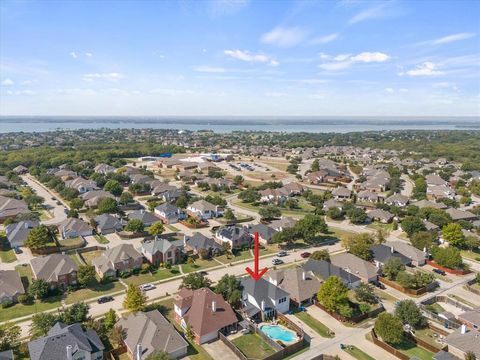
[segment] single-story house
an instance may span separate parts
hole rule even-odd
[[[448,346],[448,352],[461,359],[465,358],[466,353],[473,352],[476,358],[480,358],[480,334],[478,330],[468,330],[465,324],[459,328],[445,337],[444,341]]]
[[[407,265],[411,264],[412,260],[400,253],[396,251],[393,247],[382,244],[375,244],[370,248],[373,254],[374,261],[377,267],[379,267],[385,263],[389,258],[394,257],[399,258],[403,265]]]
[[[339,267],[352,274],[360,278],[364,283],[369,283],[378,281],[378,275],[379,269],[371,263],[356,256],[347,252],[343,252],[333,256],[330,258],[330,262],[334,265]]]
[[[260,224],[249,225],[248,227],[248,231],[249,231],[253,240],[255,232],[256,233],[258,233],[259,237],[259,241],[265,244],[269,244],[272,242],[272,238],[275,233],[278,231],[274,229],[270,226],[260,223]]]
[[[206,236],[198,232],[196,232],[191,236],[184,235],[184,252],[188,254],[198,255],[203,250],[207,251],[211,255],[217,255],[223,252],[222,246],[213,239]]]
[[[332,191],[332,194],[335,200],[342,201],[344,201],[350,199],[352,194],[351,190],[347,188],[343,187],[338,187]]]
[[[424,252],[405,242],[401,241],[387,241],[384,245],[389,246],[399,253],[411,260],[411,264],[415,266],[421,266],[425,265],[428,255]]]
[[[84,205],[87,207],[91,208],[95,208],[97,207],[100,200],[104,198],[110,198],[115,199],[114,195],[113,195],[109,192],[102,190],[93,190],[85,193],[80,196],[83,201],[84,199]]]
[[[393,205],[401,207],[403,207],[407,206],[409,202],[409,198],[408,197],[398,193],[397,193],[390,196],[385,199],[385,203],[389,205]]]
[[[116,168],[110,165],[103,163],[102,163],[95,166],[94,171],[101,174],[106,175],[110,173],[114,173],[116,170]]]
[[[3,223],[6,219],[10,218],[14,218],[19,215],[23,214],[27,214],[31,212],[28,207],[28,206],[23,200],[19,200],[12,198],[4,196],[0,196],[0,223]]]
[[[40,222],[33,220],[28,220],[24,221],[21,221],[17,223],[13,223],[6,226],[5,229],[7,239],[10,244],[11,248],[15,248],[22,247],[28,236],[30,230],[38,226]]]
[[[388,223],[392,221],[394,217],[394,214],[393,214],[388,211],[381,209],[373,209],[367,213],[367,217],[372,221],[378,221],[382,223]]]
[[[470,221],[478,219],[478,216],[469,211],[456,209],[457,208],[447,208],[449,209],[445,210],[451,217],[453,221],[465,220]]]
[[[478,331],[480,328],[480,307],[478,307],[474,309],[469,311],[466,311],[462,313],[457,316],[457,319],[464,324],[469,328]]]
[[[136,210],[128,214],[127,216],[129,220],[136,219],[141,220],[142,222],[145,226],[149,226],[155,223],[160,221],[160,219],[150,212],[146,211],[143,209],[139,210]]]
[[[95,219],[97,231],[101,234],[105,235],[108,234],[114,233],[123,229],[123,226],[120,219],[117,217],[110,214],[101,214],[103,215],[96,216]]]
[[[25,294],[25,290],[20,276],[18,272],[14,270],[0,270],[0,305],[9,302],[16,302],[19,295]]]
[[[81,194],[94,190],[98,189],[98,187],[95,181],[86,179],[81,177],[76,177],[72,179],[65,181],[65,187],[74,189],[78,191]]]
[[[282,217],[281,219],[275,220],[270,222],[269,227],[270,227],[277,231],[281,231],[285,229],[294,227],[297,221],[296,219],[289,217]]]
[[[330,276],[336,276],[341,279],[346,286],[351,289],[356,288],[361,282],[360,277],[356,275],[346,271],[342,268],[324,260],[318,260],[310,259],[302,265],[303,269],[312,273],[318,278],[323,281],[327,280]]]
[[[62,239],[70,238],[74,238],[80,236],[88,236],[93,234],[92,228],[86,223],[82,220],[77,218],[67,218],[59,224],[57,226]]]

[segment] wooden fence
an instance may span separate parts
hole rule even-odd
[[[374,344],[382,348],[393,355],[402,360],[410,360],[410,357],[402,353],[398,350],[389,345],[378,338],[376,334],[374,329],[372,329],[371,332],[372,340]]]
[[[416,296],[421,295],[427,292],[427,287],[422,287],[418,289],[410,289],[402,287],[402,286],[395,282],[387,279],[387,278],[379,276],[379,281],[397,290],[409,295],[413,295]]]
[[[467,269],[451,269],[440,265],[431,260],[427,260],[427,262],[426,263],[431,266],[444,271],[451,274],[458,275],[465,275],[470,273],[471,271]]]
[[[377,308],[367,313],[362,314],[352,317],[348,318],[343,316],[339,314],[328,310],[320,303],[316,300],[314,300],[314,304],[321,309],[337,320],[341,322],[359,323],[360,322],[368,318],[372,318],[376,316],[385,310],[382,304]]]
[[[241,360],[248,360],[248,359],[232,342],[220,332],[219,333],[219,338],[233,353]]]
[[[467,290],[477,295],[480,295],[480,289],[473,287],[472,285],[476,284],[476,279],[471,279],[473,280],[468,281],[466,285],[465,286]]]

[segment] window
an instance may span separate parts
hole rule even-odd
[[[287,302],[286,301],[286,297],[279,299],[279,303]]]

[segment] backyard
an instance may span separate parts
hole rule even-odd
[[[325,325],[316,319],[314,318],[306,312],[302,311],[298,311],[294,315],[303,322],[309,327],[316,332],[321,336],[325,338],[330,338],[334,337],[334,335],[330,329]]]
[[[415,357],[421,360],[431,360],[434,354],[434,353],[427,350],[419,346],[418,346],[413,342],[406,339],[403,342],[398,345],[395,346],[395,348],[405,354],[411,358]]]
[[[262,359],[275,353],[275,350],[268,344],[258,335],[254,333],[249,333],[236,338],[232,340],[235,345],[247,358]]]
[[[4,232],[0,232],[0,258],[1,262],[6,263],[8,263],[16,261],[17,259],[14,252],[11,248],[9,243]]]

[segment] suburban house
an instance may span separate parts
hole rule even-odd
[[[282,188],[287,191],[289,197],[290,196],[297,196],[301,195],[304,191],[304,187],[300,184],[297,182],[292,182],[285,184]]]
[[[344,284],[350,289],[356,288],[361,282],[360,277],[347,271],[342,268],[324,260],[318,260],[310,259],[302,265],[303,270],[309,272],[313,273],[316,277],[323,281],[327,280],[330,276],[336,276],[341,279]]]
[[[428,256],[424,251],[420,250],[409,244],[405,242],[401,241],[387,241],[384,245],[389,246],[399,253],[411,260],[411,264],[415,266],[422,266],[426,264],[427,256]]]
[[[0,360],[15,360],[13,350],[9,349],[11,350],[7,350],[0,352]]]
[[[155,181],[155,183],[152,183],[152,190],[151,194],[155,196],[161,195],[162,194],[168,191],[175,190],[177,190],[177,187],[168,184],[164,182],[159,182]]]
[[[469,352],[473,352],[476,358],[480,358],[480,334],[478,330],[473,330],[467,329],[467,325],[463,325],[457,329],[453,332],[448,335],[444,338],[444,342],[448,345],[448,352],[460,359],[464,359],[466,354]]]
[[[116,168],[107,164],[103,163],[102,163],[95,166],[94,171],[103,175],[108,175],[106,174],[112,173],[116,171]]]
[[[478,219],[478,216],[469,211],[466,211],[453,208],[447,208],[449,209],[445,210],[451,217],[453,221],[457,221],[462,220],[470,221]]]
[[[338,187],[332,191],[332,194],[335,200],[342,201],[349,200],[352,194],[351,190],[347,189],[349,188],[342,187]]]
[[[243,287],[242,298],[242,311],[248,318],[252,319],[260,317],[263,320],[274,317],[277,312],[284,313],[289,312],[290,301],[290,297],[289,293],[262,277],[257,282],[249,276],[242,278],[241,283]]]
[[[443,203],[439,202],[439,203],[424,199],[426,200],[422,200],[412,203],[412,205],[414,205],[421,209],[427,207],[429,207],[439,209],[446,209],[447,207],[448,206]]]
[[[18,200],[10,197],[0,196],[0,223],[3,223],[6,219],[10,218],[14,218],[18,215],[30,213],[28,206],[23,200]]]
[[[260,201],[263,202],[274,202],[281,203],[285,201],[288,197],[289,195],[289,191],[283,188],[272,189],[268,188],[269,189],[262,190],[258,192],[260,195]]]
[[[43,280],[49,283],[51,288],[65,287],[71,285],[75,285],[77,282],[77,276],[78,266],[68,255],[57,253],[33,258],[30,261],[33,274],[33,278],[36,280]]]
[[[271,221],[269,226],[272,228],[277,231],[281,231],[285,229],[294,227],[297,221],[296,219],[289,217],[281,217],[283,218],[277,220]]]
[[[62,179],[63,180],[70,178],[76,177],[77,175],[77,173],[71,170],[64,169],[60,169],[60,170],[54,172],[53,175]]]
[[[28,343],[28,347],[31,360],[85,360],[99,360],[103,359],[105,347],[101,341],[97,333],[93,329],[83,330],[79,323],[75,323],[71,325],[66,325],[58,321],[48,332],[46,336],[33,340]]]
[[[216,242],[213,238],[210,238],[198,232],[196,232],[191,236],[184,235],[184,252],[188,254],[199,255],[200,252],[204,250],[205,251],[212,256],[218,255],[223,252],[222,246]]]
[[[457,316],[457,319],[464,324],[470,329],[477,330],[477,332],[480,328],[480,307],[475,308],[475,309],[463,312]]]
[[[399,258],[402,264],[407,265],[411,264],[412,260],[400,253],[396,251],[393,247],[382,244],[374,244],[370,249],[373,255],[374,261],[377,267],[379,267],[385,263],[389,259],[393,257]]]
[[[100,256],[93,259],[92,264],[100,277],[114,277],[124,272],[130,272],[136,269],[140,269],[143,262],[143,256],[130,244],[121,244],[104,251]]]
[[[394,214],[393,214],[388,211],[381,209],[373,209],[367,213],[367,217],[372,221],[378,221],[382,223],[388,223],[392,221],[394,217]]]
[[[117,217],[110,214],[103,214],[95,217],[96,227],[97,231],[101,234],[105,235],[114,233],[123,229],[123,226],[120,219]]]
[[[143,209],[140,210],[136,210],[127,215],[128,219],[130,220],[137,219],[141,221],[145,226],[149,226],[157,222],[161,219],[158,218],[153,214]]]
[[[265,225],[265,224],[260,223],[258,224],[250,225],[248,226],[248,230],[250,233],[253,239],[255,233],[258,233],[260,243],[269,244],[272,242],[272,238],[275,233],[278,231],[274,229],[270,226]]]
[[[121,318],[116,324],[116,326],[121,326],[125,333],[124,343],[127,349],[128,356],[133,360],[146,358],[156,350],[161,350],[166,352],[170,358],[175,359],[185,356],[187,354],[188,342],[181,336],[170,322],[157,310],[146,312],[131,313],[125,318]]]
[[[438,175],[436,174],[430,174],[425,177],[425,178],[427,186],[444,186],[448,185],[447,181],[446,181]]]
[[[152,264],[158,265],[162,263],[176,264],[180,261],[181,257],[181,253],[179,249],[166,239],[157,237],[157,238],[153,240],[145,241],[142,245],[140,250],[144,257]]]
[[[83,201],[84,199],[84,205],[87,207],[91,208],[95,208],[97,207],[100,200],[104,198],[110,198],[115,199],[115,197],[109,192],[102,190],[93,190],[83,194],[80,196]]]
[[[232,330],[236,330],[238,321],[236,316],[230,305],[223,299],[222,295],[215,293],[208,288],[204,288],[193,290],[182,288],[178,293],[174,295],[174,304],[175,320],[185,329],[190,326],[197,344],[202,344],[217,339],[219,332],[229,333]]]
[[[16,167],[13,170],[13,172],[19,175],[28,173],[28,168],[22,165],[20,165]]]
[[[215,237],[219,243],[225,243],[223,242],[230,243],[231,249],[241,248],[245,246],[249,246],[251,243],[251,238],[249,233],[247,229],[241,226],[231,225],[233,226],[223,226],[219,228],[216,232]]]
[[[62,239],[79,237],[80,236],[88,236],[93,234],[92,228],[86,223],[82,220],[77,218],[67,218],[59,224],[57,226]]]
[[[296,304],[297,306],[308,305],[312,303],[319,289],[321,282],[312,274],[301,268],[292,268],[294,269],[276,270],[271,270],[265,275],[269,282],[277,286],[287,292],[290,296],[290,301]]]
[[[39,222],[35,220],[28,220],[24,221],[21,221],[17,223],[13,223],[6,226],[5,229],[7,239],[10,244],[11,248],[15,248],[22,247],[28,236],[30,230],[38,226]]]
[[[385,201],[386,204],[391,205],[402,207],[403,207],[407,206],[409,202],[409,198],[408,197],[397,193],[386,198]]]
[[[330,258],[330,262],[334,265],[343,269],[349,273],[353,274],[361,279],[363,283],[368,283],[377,282],[379,269],[371,263],[356,256],[347,252],[343,252],[333,256]]]
[[[5,304],[17,301],[18,296],[25,293],[25,290],[20,276],[18,272],[14,270],[0,270],[0,304]]]
[[[448,186],[442,185],[438,185],[440,186],[428,186],[427,189],[426,193],[427,199],[431,200],[447,198],[452,199],[454,199],[456,194],[455,193],[454,189]]]
[[[164,203],[154,208],[154,212],[162,221],[163,222],[167,224],[172,224],[176,223],[180,220],[184,219],[185,215],[183,211],[179,208],[169,203]]]
[[[342,202],[332,199],[328,199],[330,200],[325,201],[323,207],[324,210],[326,211],[336,208],[340,210],[342,209],[344,204]]]
[[[373,203],[378,202],[379,198],[378,194],[374,192],[367,190],[363,190],[357,193],[357,201],[367,202],[371,202]]]
[[[88,180],[81,177],[76,177],[72,179],[65,181],[65,187],[74,189],[78,191],[81,194],[94,190],[98,189],[96,182],[92,180]]]
[[[198,218],[204,220],[218,217],[222,215],[222,212],[217,205],[214,205],[207,201],[203,200],[199,200],[187,206],[187,211],[190,215]]]

